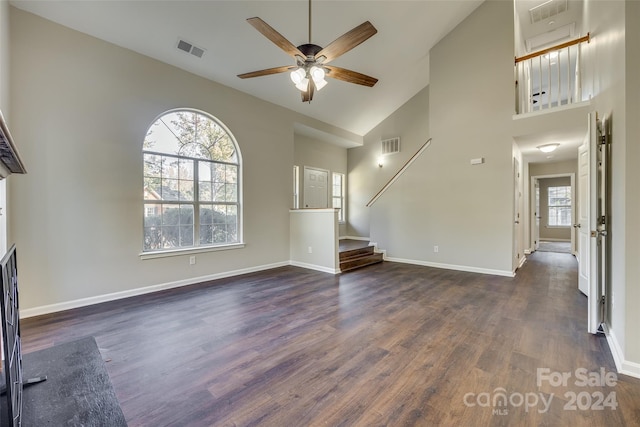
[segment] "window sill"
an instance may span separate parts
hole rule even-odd
[[[235,243],[237,244],[232,244],[217,246],[213,246],[192,248],[176,249],[151,252],[144,252],[139,254],[141,260],[169,257],[188,255],[200,253],[213,252],[229,250],[240,249],[245,247],[245,243]]]

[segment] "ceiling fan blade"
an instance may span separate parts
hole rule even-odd
[[[327,76],[336,79],[365,86],[372,87],[377,83],[378,79],[367,75],[350,70],[334,66],[327,65],[322,67],[328,70]]]
[[[316,59],[325,58],[322,63],[327,63],[333,60],[352,49],[377,33],[377,29],[368,21],[367,21],[336,39],[323,49],[316,55]]]
[[[282,66],[266,69],[245,73],[237,75],[237,77],[244,79],[248,78],[257,77],[275,74],[283,73],[296,68],[292,66]]]
[[[295,46],[283,36],[260,18],[258,17],[253,17],[246,20],[250,24],[262,34],[292,57],[300,56],[303,58],[307,57]]]

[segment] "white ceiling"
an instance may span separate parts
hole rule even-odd
[[[525,160],[534,163],[546,163],[577,159],[578,153],[578,149],[584,140],[586,133],[586,126],[572,124],[562,129],[542,132],[530,135],[518,136],[514,138]],[[543,153],[536,147],[553,143],[560,143],[559,147],[554,151],[550,153]]]
[[[364,135],[429,83],[429,50],[478,6],[482,0],[345,1],[313,0],[312,43],[324,46],[368,19],[378,30],[377,34],[331,64],[379,78],[377,85],[371,88],[329,79],[329,84],[315,95],[312,103],[302,103],[300,95],[286,74],[240,80],[236,74],[285,65],[293,65],[293,60],[246,22],[246,18],[258,16],[296,45],[308,42],[308,2],[304,0],[274,1],[221,1],[217,0],[183,1],[150,0],[124,1],[108,0],[104,1],[12,0],[12,5],[63,25],[137,52],[360,135]],[[176,49],[179,37],[207,51],[201,59]]]

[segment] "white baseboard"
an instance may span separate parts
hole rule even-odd
[[[530,249],[525,249],[524,252],[525,255],[530,255],[532,252],[532,250]]]
[[[20,318],[26,318],[82,307],[115,300],[156,292],[163,290],[181,287],[213,280],[224,278],[291,265],[289,261],[281,262],[214,274],[192,278],[134,289],[74,300],[66,302],[47,305],[20,310]]]
[[[526,261],[526,256],[522,256],[519,263],[518,267],[517,267],[518,269],[522,267]]]
[[[567,243],[571,242],[571,240],[555,238],[540,238],[539,242],[545,242],[543,241],[552,242],[562,242]]]
[[[290,261],[289,264],[290,265],[303,268],[308,269],[314,270],[331,274],[337,274],[341,273],[341,269],[330,269],[332,268],[317,265],[311,264],[295,261]]]
[[[461,271],[477,273],[510,277],[516,276],[512,271],[508,271],[480,268],[476,267],[447,264],[430,262],[426,261],[405,259],[390,257],[386,257],[387,261],[404,263],[444,269]]]
[[[610,329],[605,327],[605,333],[618,373],[637,378],[640,378],[640,364],[638,363],[627,361],[624,358],[624,354],[615,334]]]

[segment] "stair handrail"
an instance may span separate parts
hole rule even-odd
[[[409,167],[417,158],[420,154],[426,150],[431,144],[433,138],[429,138],[418,150],[396,173],[371,199],[366,205],[366,207],[371,207],[382,195]]]
[[[515,63],[516,65],[520,62],[550,53],[550,52],[560,50],[565,48],[571,46],[585,42],[590,43],[590,33],[587,33],[587,35],[570,41],[547,48],[521,57],[515,57]]]

